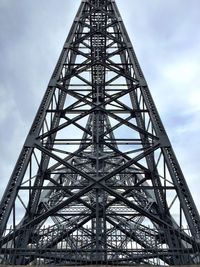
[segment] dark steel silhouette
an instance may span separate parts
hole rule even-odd
[[[0,263],[5,264],[61,264],[65,265],[110,264],[130,265],[135,264],[190,264],[199,262],[200,236],[200,218],[190,192],[156,108],[121,17],[114,0],[83,0],[76,16],[69,34],[34,121],[1,201],[0,206]],[[184,225],[188,225],[188,231],[184,230]],[[8,229],[11,223],[12,228]]]

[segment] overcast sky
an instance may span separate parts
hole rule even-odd
[[[118,0],[117,2],[137,55],[156,104],[188,183],[199,210],[200,178],[199,168],[200,146],[200,33],[199,29],[200,21],[200,0]],[[2,195],[29,129],[41,100],[74,17],[81,0],[0,0],[0,170],[0,199]]]

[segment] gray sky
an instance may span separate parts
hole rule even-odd
[[[158,109],[185,175],[187,181],[199,210],[200,206],[198,199],[200,192],[199,186],[200,120],[200,35],[199,27],[200,23],[200,0],[195,0],[116,0],[142,68]],[[6,185],[41,100],[74,17],[81,0],[0,0],[0,165],[1,169],[0,178],[0,199]]]

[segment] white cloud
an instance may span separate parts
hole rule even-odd
[[[4,86],[0,84],[0,108],[1,106],[0,111],[0,126],[1,124],[1,123],[5,121],[9,113],[13,108],[15,106],[15,102],[13,98],[11,97],[9,92],[8,91]]]
[[[189,100],[190,104],[194,109],[194,110],[198,112],[199,115],[200,111],[200,84],[197,88],[195,85],[193,85],[190,87],[194,86],[195,88],[196,89],[192,91],[189,97]],[[199,125],[199,122],[198,123]]]
[[[167,65],[165,68],[164,74],[166,75],[166,78],[170,79],[170,82],[177,84],[183,85],[185,86],[190,84],[191,80],[193,80],[196,76],[198,72],[199,74],[200,68],[198,62],[191,62],[190,60],[186,60],[182,61],[180,59],[177,63],[177,61]],[[182,90],[186,90],[184,89],[182,88]]]

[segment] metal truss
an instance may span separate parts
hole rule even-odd
[[[0,263],[5,264],[55,264],[72,265],[103,264],[123,265],[144,264],[190,264],[199,262],[200,238],[200,220],[199,215],[156,108],[121,17],[114,0],[83,0],[81,4],[46,91],[0,204]],[[189,231],[183,230],[186,224]]]

